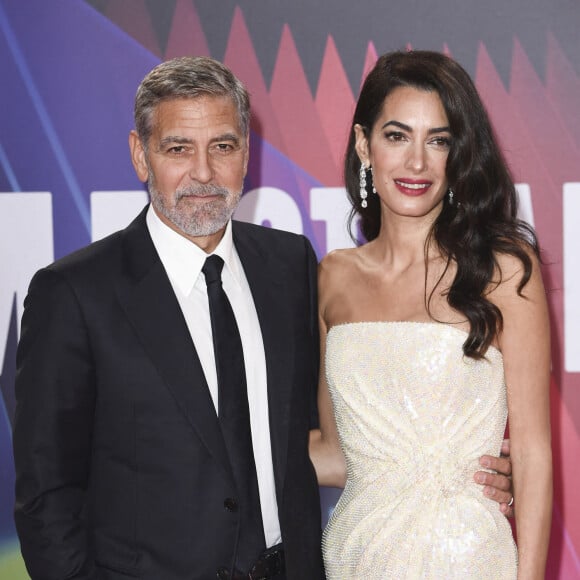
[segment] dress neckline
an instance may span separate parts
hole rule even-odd
[[[449,324],[432,321],[407,321],[403,320],[399,321],[382,321],[352,321],[342,322],[331,326],[327,333],[328,336],[336,329],[343,327],[356,326],[375,326],[373,325],[396,326],[437,327],[443,329],[448,329],[454,332],[463,335],[463,341],[467,338],[468,332]],[[490,345],[489,349],[496,352],[503,360],[502,352],[494,345]]]

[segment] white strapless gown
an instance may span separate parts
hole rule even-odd
[[[477,361],[463,357],[462,345],[467,335],[461,330],[438,323],[393,322],[345,323],[331,328],[327,337],[326,372],[340,437],[347,463],[347,484],[324,532],[323,549],[328,580],[377,579],[514,579],[517,574],[517,554],[509,523],[499,510],[497,503],[487,499],[473,479],[481,454],[499,454],[507,417],[506,391],[501,352],[490,346],[485,360]]]

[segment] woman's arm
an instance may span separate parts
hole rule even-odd
[[[502,256],[499,261],[502,272],[502,283],[490,294],[490,298],[500,309],[504,318],[503,330],[499,337],[499,345],[503,355],[507,390],[514,493],[517,505],[516,520],[519,566],[518,579],[544,579],[551,524],[552,500],[552,466],[549,398],[550,372],[550,328],[547,304],[538,259],[530,253],[533,266],[531,278],[522,291],[522,296],[517,295],[517,287],[521,277],[521,264],[510,256]]]
[[[318,393],[318,408],[320,429],[310,431],[309,451],[311,460],[315,468],[319,485],[331,487],[344,487],[346,479],[346,465],[340,444],[335,421],[333,406],[326,381],[325,368],[325,361],[326,339],[328,328],[323,314],[328,293],[328,274],[324,259],[319,268],[319,317],[320,339],[320,373]]]

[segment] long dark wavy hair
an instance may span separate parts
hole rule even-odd
[[[531,250],[540,258],[537,239],[531,227],[517,218],[517,195],[511,175],[498,144],[485,108],[469,75],[457,62],[441,53],[429,51],[397,51],[381,56],[363,84],[354,115],[345,157],[344,174],[346,188],[352,205],[350,224],[359,216],[361,232],[368,242],[378,237],[381,226],[380,198],[370,192],[371,174],[367,170],[367,208],[361,206],[359,183],[360,161],[355,149],[354,125],[360,124],[368,138],[388,95],[398,87],[412,87],[427,91],[434,91],[439,95],[448,120],[451,134],[451,144],[446,166],[446,178],[454,193],[453,204],[445,197],[442,210],[434,223],[426,241],[425,252],[433,240],[448,263],[446,271],[454,260],[458,269],[446,295],[450,306],[465,315],[470,325],[470,331],[463,345],[464,354],[475,359],[482,358],[503,324],[502,312],[485,297],[496,276],[501,273],[497,259],[497,254],[511,254],[521,261],[524,270],[518,288],[519,295],[531,276],[532,262],[527,252]],[[425,299],[428,310],[433,291]]]

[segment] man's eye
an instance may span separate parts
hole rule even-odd
[[[174,154],[181,154],[185,152],[185,146],[181,145],[175,145],[177,146],[170,147],[168,150],[169,153]]]
[[[228,143],[219,143],[217,144],[216,145],[216,150],[220,152],[228,152],[233,150],[233,148],[232,144]]]

